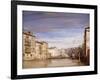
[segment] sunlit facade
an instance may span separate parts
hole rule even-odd
[[[30,32],[23,32],[23,59],[25,60],[29,60],[34,58],[35,50],[35,36]]]
[[[47,58],[51,56],[48,54],[48,43],[47,43],[43,41],[40,42],[35,40],[36,37],[30,32],[23,32],[23,60],[29,60],[42,59],[47,59]]]

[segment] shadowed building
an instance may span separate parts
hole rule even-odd
[[[88,27],[86,28],[85,28],[84,41],[84,50],[85,62],[87,64],[89,64],[90,60],[90,28]]]

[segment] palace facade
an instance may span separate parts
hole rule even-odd
[[[29,60],[42,59],[47,59],[49,57],[48,48],[48,43],[47,43],[43,41],[39,42],[40,41],[36,41],[36,37],[30,32],[23,32],[23,60]]]

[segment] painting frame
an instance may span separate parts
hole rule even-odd
[[[34,78],[38,78],[49,77],[53,77],[68,76],[73,76],[84,75],[97,74],[97,6],[95,5],[88,5],[76,4],[72,4],[56,3],[41,2],[27,1],[11,1],[11,79],[19,79]],[[33,6],[40,6],[51,7],[66,8],[74,8],[87,9],[94,10],[94,48],[95,46],[94,51],[95,55],[94,56],[94,70],[92,71],[88,71],[72,72],[64,72],[60,73],[62,72],[57,73],[53,73],[39,74],[32,74],[22,75],[24,74],[20,75],[16,74],[18,73],[17,70],[18,65],[17,62],[17,56],[18,58],[17,53],[18,55],[17,48],[18,50],[17,45],[17,37],[18,33],[17,24],[18,26],[17,19],[17,7],[18,5],[22,5]]]

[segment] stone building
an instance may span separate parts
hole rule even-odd
[[[85,59],[86,61],[85,60],[86,64],[89,64],[90,58],[90,28],[88,27],[86,28],[85,28],[84,41],[84,53]]]
[[[41,46],[42,48],[41,43],[42,42],[36,41],[36,46],[35,51],[36,49],[36,56],[35,54],[36,59],[41,59]]]
[[[35,49],[35,36],[30,32],[23,32],[23,59],[25,60],[29,60],[34,59]]]
[[[42,42],[36,41],[36,54],[38,59],[47,59],[48,57],[48,43],[47,43],[43,41]]]
[[[41,41],[36,41],[36,37],[30,32],[23,32],[23,60],[29,60],[42,59],[46,59],[50,57],[50,55],[48,53],[48,43],[47,43],[43,41],[39,42]]]
[[[48,49],[49,54],[51,54],[51,58],[56,58],[60,56],[60,52],[56,47],[52,47]]]
[[[43,40],[41,43],[41,49],[42,59],[46,59],[48,56],[48,43],[44,42]]]

